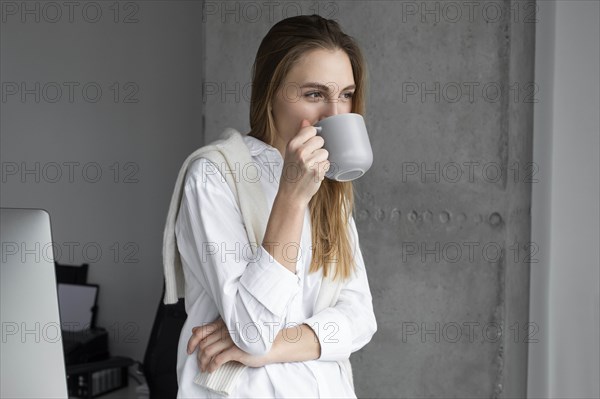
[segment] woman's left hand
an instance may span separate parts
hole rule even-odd
[[[218,319],[211,323],[201,326],[194,327],[192,330],[192,335],[188,342],[187,349],[188,354],[193,353],[198,348],[198,365],[201,371],[205,371],[212,372],[216,370],[223,364],[229,361],[237,361],[249,367],[261,367],[268,364],[268,355],[260,356],[256,356],[250,355],[239,348],[235,345],[223,320],[219,317]]]

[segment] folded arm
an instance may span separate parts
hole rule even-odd
[[[212,372],[228,361],[237,361],[251,367],[259,367],[273,363],[305,361],[318,359],[320,355],[320,344],[312,329],[305,324],[283,329],[279,331],[268,353],[257,355],[252,355],[239,348],[233,341],[223,321],[219,318],[214,322],[207,325],[193,328],[193,333],[188,342],[187,349],[189,355],[199,348],[198,363],[200,371]]]
[[[354,222],[352,219],[350,225],[355,241],[355,260],[357,264],[357,273],[353,279],[346,283],[341,290],[336,304],[317,313],[297,326],[280,330],[275,339],[269,352],[258,356],[252,356],[235,345],[228,334],[219,327],[219,320],[211,324],[210,328],[196,329],[188,344],[188,352],[192,353],[199,344],[202,350],[199,354],[199,363],[202,370],[213,371],[226,361],[235,360],[251,367],[258,367],[273,363],[305,361],[318,359],[324,361],[343,360],[349,358],[350,354],[364,347],[371,339],[377,329],[377,325],[372,306],[372,300],[363,259],[358,243]]]
[[[205,159],[199,159],[190,166],[184,186],[183,196],[176,224],[177,243],[183,262],[189,266],[183,269],[186,274],[186,284],[200,284],[214,302],[229,332],[234,338],[236,345],[249,354],[262,355],[269,352],[274,336],[282,327],[289,303],[300,290],[299,276],[284,266],[263,246],[256,247],[256,243],[249,242],[241,214],[234,196],[224,178],[212,163]],[[254,256],[252,248],[257,249]]]

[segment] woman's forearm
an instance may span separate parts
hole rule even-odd
[[[295,200],[286,196],[278,194],[275,199],[267,225],[262,245],[271,255],[274,259],[293,273],[296,273],[296,265],[299,254],[300,242],[306,206]]]
[[[304,119],[297,134],[287,142],[287,146],[284,141],[277,147],[284,159],[284,163],[280,180],[278,191],[273,204],[263,240],[263,246],[273,257],[277,261],[292,272],[296,274],[296,265],[299,254],[301,237],[305,212],[311,199],[319,189],[329,167],[328,152],[322,148],[324,144],[323,138],[316,135],[317,131],[308,119]]]
[[[314,331],[307,324],[301,324],[295,327],[282,329],[277,335],[269,353],[267,355],[267,363],[278,363],[314,360],[320,358],[320,344]]]
[[[188,342],[187,353],[191,354],[198,349],[198,366],[201,371],[212,372],[228,361],[234,360],[250,367],[260,367],[274,363],[298,362],[318,359],[320,355],[320,344],[313,330],[306,324],[280,330],[276,336],[269,352],[263,355],[252,355],[239,348],[232,339],[228,329],[222,319],[218,318],[215,322],[195,327]]]

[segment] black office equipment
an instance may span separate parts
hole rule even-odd
[[[132,359],[124,357],[113,357],[103,361],[73,365],[67,366],[68,381],[67,381],[69,396],[87,399],[99,396],[124,387],[128,386],[128,367],[135,363]]]
[[[108,333],[106,329],[102,328],[95,328],[79,331],[67,331],[63,330],[63,345],[65,356],[65,362],[67,366],[71,365],[104,360],[110,358],[108,347]]]
[[[87,277],[89,266],[90,265],[86,263],[79,265],[73,265],[61,264],[55,261],[55,265],[56,279],[57,283],[72,284],[87,284]]]
[[[57,287],[61,316],[61,324],[66,367],[68,395],[72,397],[85,398],[93,398],[124,387],[128,386],[128,367],[135,363],[132,359],[118,356],[111,357],[109,351],[108,334],[107,330],[96,325],[96,316],[98,312],[97,301],[100,286],[87,283],[87,277],[88,265],[72,266],[56,264]]]

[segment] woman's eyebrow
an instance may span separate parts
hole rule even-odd
[[[310,88],[316,88],[323,91],[329,92],[331,88],[337,86],[336,84],[332,83],[328,84],[328,85],[320,83],[314,82],[308,82],[301,85],[299,89]],[[342,90],[341,91],[351,90],[355,89],[356,86],[357,85],[353,84],[348,86]]]

